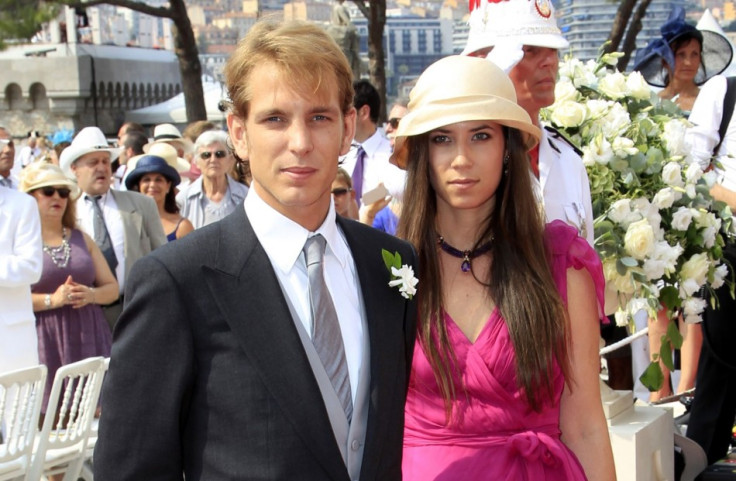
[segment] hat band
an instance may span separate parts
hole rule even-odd
[[[161,140],[181,140],[182,138],[183,137],[172,134],[161,134],[154,137],[154,141]]]

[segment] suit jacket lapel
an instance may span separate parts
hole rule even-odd
[[[361,472],[361,479],[375,479],[374,461],[379,459],[382,446],[381,440],[386,436],[387,423],[382,423],[376,408],[380,410],[391,409],[392,400],[403,393],[396,393],[391,390],[395,376],[402,375],[393,363],[396,359],[385,352],[387,341],[391,336],[395,336],[397,332],[386,330],[389,319],[401,319],[404,311],[405,302],[398,292],[392,297],[385,296],[382,287],[388,284],[390,277],[383,261],[381,253],[381,246],[355,229],[352,223],[338,216],[338,221],[352,252],[356,267],[364,300],[370,345],[370,372],[369,409],[366,441]]]
[[[277,278],[266,254],[256,237],[242,208],[218,224],[221,231],[216,248],[217,256],[214,266],[203,266],[203,275],[212,295],[247,357],[260,372],[266,386],[302,440],[313,452],[333,479],[347,479],[348,475],[333,434],[328,416],[317,384]]]

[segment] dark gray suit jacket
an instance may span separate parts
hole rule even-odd
[[[180,480],[184,472],[187,480],[349,480],[316,382],[274,271],[241,206],[227,218],[153,252],[135,265],[128,283],[124,311],[116,328],[110,368],[103,390],[101,423],[94,459],[95,478],[102,480]],[[360,480],[400,480],[405,396],[414,344],[416,304],[401,298],[397,288],[388,287],[389,274],[382,260],[381,249],[400,252],[403,262],[417,267],[416,255],[409,244],[358,223],[337,218],[354,256],[365,303],[370,342],[370,411]]]

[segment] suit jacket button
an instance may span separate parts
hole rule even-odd
[[[360,444],[358,440],[353,440],[351,443],[351,449],[354,451],[358,451]]]

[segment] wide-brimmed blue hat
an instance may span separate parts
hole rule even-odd
[[[169,180],[175,186],[180,183],[180,177],[177,171],[167,163],[165,159],[161,157],[153,155],[145,155],[139,158],[134,170],[129,173],[125,180],[125,185],[128,190],[132,190],[133,188],[145,174],[154,173],[159,173]]]
[[[663,61],[670,67],[674,67],[675,59],[671,46],[675,40],[686,35],[698,39],[702,47],[701,64],[694,80],[697,85],[701,85],[710,78],[724,71],[730,63],[733,55],[731,45],[726,37],[710,30],[701,30],[685,21],[685,10],[679,6],[674,8],[667,21],[660,29],[662,37],[651,41],[644,49],[637,50],[633,70],[639,71],[649,84],[658,87],[665,87],[668,73]]]

